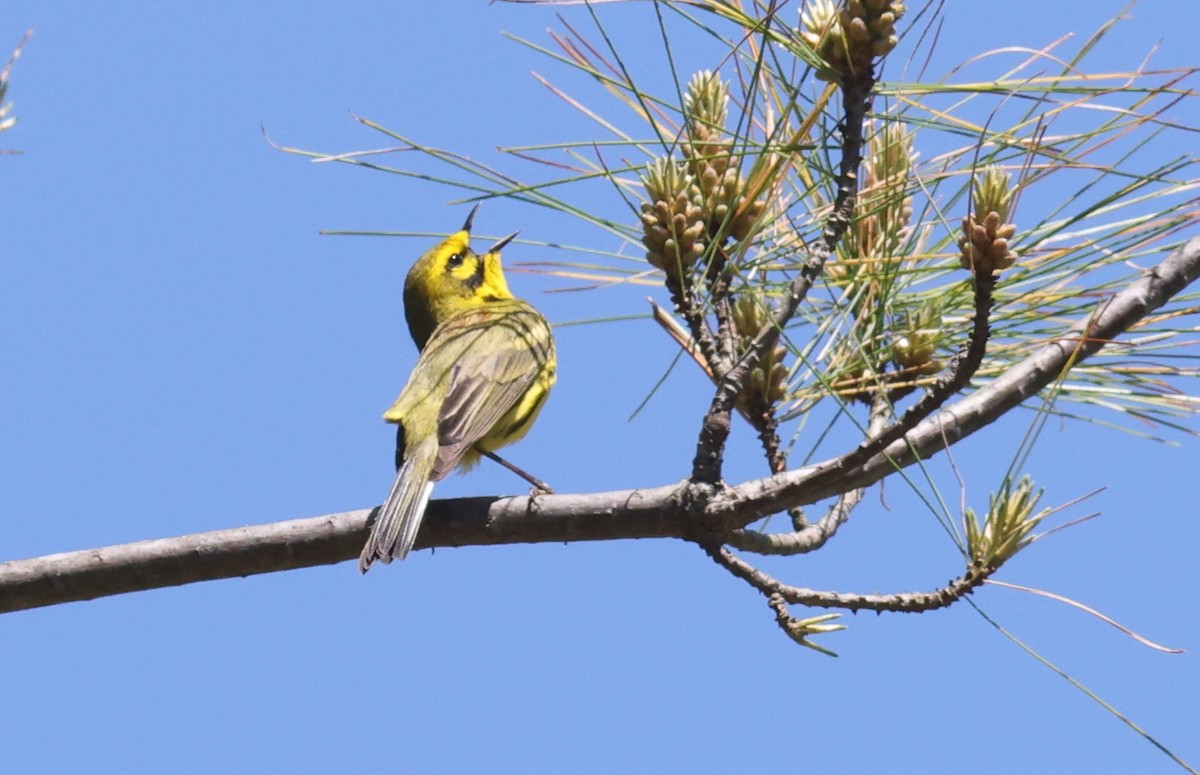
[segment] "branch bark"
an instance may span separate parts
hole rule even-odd
[[[703,500],[703,522],[739,528],[769,514],[818,501],[877,482],[898,468],[928,457],[994,421],[1059,378],[1069,367],[1093,354],[1200,277],[1200,238],[1194,238],[1167,257],[1162,263],[1100,305],[1058,339],[1045,344],[994,381],[924,420],[899,440],[854,469],[831,476],[834,460],[729,487]],[[340,562],[356,558],[365,538],[370,509],[19,560],[0,564],[0,613],[142,590]],[[696,538],[695,498],[685,482],[668,486],[590,494],[444,500],[431,502],[416,548],[639,538]]]

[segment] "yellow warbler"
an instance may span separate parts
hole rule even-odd
[[[395,484],[380,508],[360,557],[359,568],[363,573],[377,560],[403,559],[413,546],[433,486],[458,466],[471,467],[480,457],[522,437],[531,426],[556,379],[556,352],[549,324],[532,306],[510,294],[503,272],[499,252],[516,234],[506,237],[481,256],[471,251],[469,233],[475,213],[473,209],[462,229],[420,257],[407,274],[404,291],[405,317],[420,356],[403,390],[383,417],[398,425]]]

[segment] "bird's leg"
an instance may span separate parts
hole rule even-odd
[[[479,450],[482,455],[506,468],[522,478],[533,486],[535,490],[535,494],[552,494],[553,490],[549,485],[526,472],[522,469],[511,463],[495,453],[489,451]]]

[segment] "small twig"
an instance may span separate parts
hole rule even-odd
[[[993,569],[973,569],[939,589],[928,592],[882,594],[860,594],[816,590],[788,585],[747,563],[723,547],[705,545],[704,550],[714,561],[735,576],[745,581],[765,596],[777,595],[789,604],[856,611],[865,610],[911,613],[919,613],[949,606],[981,585]]]
[[[717,321],[717,332],[716,337],[722,364],[727,370],[737,357],[736,336],[731,304],[727,292],[719,296],[714,296],[713,302]],[[722,375],[721,371],[717,373],[718,378]]]
[[[716,340],[721,360],[720,367],[715,373],[718,381],[737,359],[735,328],[730,301],[730,265],[729,258],[723,246],[718,241],[712,248],[712,257],[706,271],[705,280],[717,321]],[[723,237],[720,233],[713,238],[720,241]]]
[[[835,658],[836,653],[809,640],[809,636],[847,629],[843,624],[830,625],[825,622],[839,618],[842,614],[828,614],[803,620],[792,616],[788,610],[786,601],[779,595],[769,595],[767,601],[768,605],[775,613],[775,621],[785,635],[798,644]]]
[[[756,426],[758,437],[762,446],[770,471],[774,474],[782,473],[788,470],[788,461],[787,454],[783,448],[778,433],[778,427],[779,423],[775,406],[770,406],[761,415],[761,424]],[[809,526],[802,507],[792,507],[786,510],[794,531],[800,531]]]
[[[843,494],[820,520],[786,533],[766,533],[746,528],[733,531],[725,542],[736,549],[763,555],[786,556],[807,553],[821,548],[847,520],[860,501],[865,490],[861,488]]]
[[[806,524],[798,508],[790,511],[794,529],[786,533],[766,533],[746,528],[733,531],[726,543],[737,549],[763,555],[793,555],[811,552],[823,546],[849,518],[855,507],[860,503],[866,488],[857,488],[842,494],[823,517],[814,524]],[[890,404],[881,396],[877,396],[873,405],[867,433],[874,436],[886,425]]]
[[[680,267],[676,273],[667,272],[665,284],[676,310],[687,324],[694,345],[715,373],[720,373],[728,367],[721,357],[720,347],[714,338],[703,309],[699,294],[696,292],[693,275]]]
[[[781,442],[777,432],[778,420],[771,407],[766,407],[757,415],[748,410],[742,401],[734,404],[738,412],[748,424],[756,430],[766,456],[771,473],[781,473],[787,469],[787,458],[781,447]],[[716,383],[716,379],[713,369],[700,349],[675,318],[649,297],[653,319],[693,360],[708,377]]]
[[[758,416],[758,422],[752,424],[756,430],[771,472],[780,473],[786,470],[788,465],[787,456],[782,447],[778,431],[779,422],[772,406],[767,406]]]

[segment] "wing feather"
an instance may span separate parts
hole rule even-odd
[[[553,346],[548,326],[540,315],[521,301],[500,316],[493,314],[466,314],[443,322],[422,353],[422,358],[436,359],[441,363],[452,363],[437,422],[438,451],[431,475],[433,482],[442,479],[457,466],[466,452],[490,432],[495,424],[518,403],[546,365]]]

